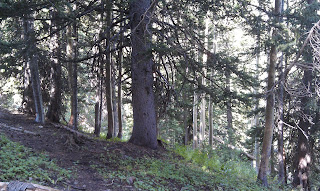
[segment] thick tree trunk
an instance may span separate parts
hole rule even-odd
[[[265,127],[263,141],[261,159],[259,171],[258,176],[258,180],[260,180],[264,186],[268,186],[267,175],[270,155],[271,153],[271,149],[273,133],[274,119],[274,93],[273,88],[274,90],[275,76],[275,69],[277,58],[277,48],[276,44],[272,44],[271,46],[270,55],[270,62],[268,71],[267,92],[267,100],[265,118]],[[279,16],[281,12],[281,0],[275,0],[275,15]],[[278,33],[277,34],[277,29],[273,29],[272,38],[274,39],[277,37]]]
[[[198,146],[197,130],[197,119],[198,111],[197,107],[198,103],[198,96],[196,92],[194,92],[193,110],[193,149],[196,149]]]
[[[62,99],[62,80],[61,82],[62,74],[62,69],[61,64],[59,60],[60,56],[61,56],[60,45],[59,41],[60,37],[59,33],[56,33],[56,34],[52,36],[51,43],[51,48],[53,52],[53,54],[51,58],[51,77],[52,81],[51,90],[50,101],[47,114],[47,118],[52,122],[57,122],[57,124],[60,120],[61,115]],[[55,31],[57,29],[55,20],[56,18],[56,12],[53,12],[52,15],[53,19],[52,23],[51,32]]]
[[[131,57],[132,87],[132,95],[133,117],[134,122],[132,135],[129,141],[134,144],[148,147],[153,149],[157,149],[157,130],[155,104],[153,88],[153,71],[152,69],[154,64],[152,60],[151,45],[150,23],[151,13],[150,8],[151,0],[136,0],[131,2],[130,12],[131,18],[131,33],[132,53]]]

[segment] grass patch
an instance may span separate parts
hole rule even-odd
[[[50,160],[45,154],[39,154],[35,153],[30,149],[23,146],[18,143],[10,141],[5,135],[1,134],[0,137],[0,181],[10,181],[14,180],[25,181],[30,181],[37,183],[41,183],[45,182],[55,184],[58,182],[71,177],[71,171],[62,168],[56,165],[54,161]]]
[[[90,166],[95,169],[106,179],[116,180],[125,184],[133,186],[136,190],[251,190],[258,190],[256,191],[265,190],[256,183],[256,174],[254,170],[247,162],[239,160],[233,160],[225,161],[211,150],[210,153],[192,149],[185,147],[176,147],[175,152],[176,154],[169,153],[161,159],[151,157],[137,158],[132,158],[117,152],[111,152],[106,156],[101,155],[100,158],[101,164]],[[184,159],[177,157],[177,154],[183,157]]]

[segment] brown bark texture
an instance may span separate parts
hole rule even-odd
[[[129,141],[134,144],[156,149],[157,147],[157,130],[155,104],[153,86],[153,71],[152,69],[154,64],[152,60],[151,43],[151,34],[149,28],[151,24],[150,22],[151,16],[151,0],[136,0],[131,2],[130,12],[131,20],[131,34],[132,52],[131,59],[132,85],[132,95],[133,117],[134,122],[132,135]]]

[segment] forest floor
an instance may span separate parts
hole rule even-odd
[[[108,141],[85,134],[80,135],[69,130],[60,124],[47,123],[43,125],[33,122],[35,117],[15,112],[13,113],[0,108],[0,182],[8,182],[16,180],[38,184],[68,191],[104,191],[119,190],[123,191],[130,190],[234,190],[265,190],[256,183],[256,173],[250,166],[250,162],[242,159],[231,160],[229,154],[222,154],[226,151],[216,149],[212,149],[200,151],[177,145],[174,150],[161,147],[156,150],[152,150],[115,139]],[[236,157],[240,153],[230,154]]]
[[[13,114],[3,109],[0,109],[0,133],[4,134],[11,140],[19,143],[37,153],[45,153],[50,159],[54,159],[59,166],[66,169],[71,169],[73,174],[70,179],[60,181],[55,185],[48,185],[65,190],[90,190],[94,191],[113,190],[136,190],[134,186],[135,177],[127,177],[128,179],[124,181],[123,178],[108,176],[110,177],[103,176],[103,173],[98,173],[99,169],[107,168],[110,174],[119,169],[117,161],[111,165],[112,160],[134,159],[146,157],[161,158],[166,158],[164,149],[151,150],[128,143],[122,142],[113,142],[76,136],[76,135],[65,129],[49,123],[42,125],[34,122],[34,117],[21,114]],[[16,128],[24,129],[17,131]],[[34,134],[27,132],[33,132]]]

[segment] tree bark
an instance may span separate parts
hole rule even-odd
[[[59,33],[56,33],[56,34],[52,36],[51,43],[51,47],[53,54],[51,58],[51,77],[52,81],[51,90],[50,101],[47,114],[47,118],[52,122],[57,122],[57,124],[60,120],[61,115],[62,99],[62,80],[61,82],[62,74],[62,68],[59,59],[61,55],[60,45],[59,41],[60,37]],[[57,28],[56,20],[56,12],[52,12],[52,17],[53,19],[51,25],[52,25],[51,29],[53,33]]]
[[[111,34],[110,29],[108,32],[107,30],[106,48],[107,46],[106,55],[106,97],[107,107],[108,117],[107,115],[108,123],[108,128],[107,137],[105,138],[109,139],[113,137],[114,129],[114,119],[112,91],[112,65],[111,61],[110,44],[109,39],[110,41]],[[106,12],[106,17],[107,27],[111,26],[112,3],[111,0],[106,0],[105,4]]]
[[[279,183],[284,185],[285,183],[285,178],[284,159],[285,161],[284,154],[283,131],[284,111],[284,85],[283,66],[283,61],[281,61],[280,64],[281,64],[279,68],[280,68],[280,78],[279,97],[279,102],[278,100],[279,106],[279,112],[278,131],[278,152],[277,156],[279,164],[278,165],[278,179]]]
[[[123,54],[123,50],[124,49],[120,48],[118,54],[118,76],[118,98],[118,124],[119,128],[118,135],[117,137],[121,139],[122,139],[123,134],[122,117],[122,72]],[[124,35],[122,32],[120,35],[120,39],[119,46],[121,47],[123,44],[124,39]],[[125,25],[124,24],[122,21],[120,24],[120,28],[121,28]],[[120,19],[124,18],[123,17],[123,12],[121,12],[120,15]],[[121,0],[121,4],[122,3],[124,2]]]
[[[118,107],[116,106],[118,106],[117,102],[118,100],[116,94],[116,90],[115,75],[113,71],[112,75],[112,79],[111,77],[112,81],[112,100],[113,112],[114,128],[113,133],[113,137],[117,137],[119,131],[118,114],[118,110],[117,112]],[[112,64],[112,70],[115,71],[114,66],[114,64]]]
[[[233,127],[232,123],[233,119],[232,112],[232,104],[231,87],[231,78],[230,71],[227,67],[226,72],[226,83],[227,101],[226,105],[227,107],[227,127],[228,137],[228,141],[230,144],[234,144],[235,140],[234,139]]]
[[[133,124],[134,122],[132,135],[129,141],[134,144],[156,149],[157,147],[157,130],[155,104],[153,88],[153,71],[152,69],[154,64],[152,60],[151,43],[150,19],[151,17],[151,0],[136,0],[131,2],[130,10],[131,20],[131,33],[132,53],[131,57],[132,87]]]
[[[30,63],[29,55],[27,50],[26,53],[24,55],[24,79],[23,84],[24,82],[23,99],[22,103],[23,111],[26,113],[31,114],[35,114],[34,102],[33,97],[33,92],[31,82]],[[30,37],[29,36],[30,32],[29,31],[29,25],[27,19],[23,19],[23,29],[24,27],[23,39],[28,42]]]
[[[201,97],[200,115],[200,126],[199,143],[199,147],[204,146],[205,135],[206,119],[206,106],[205,93],[203,93]],[[205,81],[203,76],[203,80],[202,84],[205,85]]]
[[[100,67],[100,74],[98,74],[97,83],[96,99],[95,108],[95,126],[94,133],[96,137],[98,137],[100,136],[101,128],[101,116],[102,109],[101,111],[102,103],[102,75],[102,71]],[[100,64],[102,64],[101,62]]]
[[[308,118],[312,113],[309,104],[311,99],[306,91],[306,95],[301,98],[301,103],[302,113],[300,116],[298,135],[298,141],[294,161],[294,167],[295,169],[293,177],[293,186],[298,187],[298,186],[302,188],[307,191],[311,190],[310,179],[310,167],[312,162],[312,158],[310,142],[310,130],[316,128],[312,123],[312,119]],[[313,77],[312,70],[308,69],[304,69],[303,79],[303,83],[307,90],[314,89],[312,82]],[[312,63],[313,61],[311,52],[305,51],[303,56],[307,59],[306,63]],[[309,30],[314,24],[310,22],[311,23],[306,23],[306,28]],[[306,0],[309,5],[315,1],[313,0]],[[312,16],[317,15],[317,13],[313,11]]]
[[[312,125],[309,120],[308,117],[311,113],[308,105],[309,99],[308,97],[302,97],[301,100],[301,106],[303,109],[300,119],[299,125],[298,136],[298,142],[294,159],[294,166],[295,170],[294,174],[293,185],[296,187],[300,186],[306,190],[310,190],[309,176],[310,166],[312,161],[311,160],[310,143],[309,145],[310,130]],[[308,89],[310,88],[312,79],[312,71],[310,70],[305,70],[304,73],[303,82]]]
[[[43,103],[41,90],[38,63],[38,56],[36,51],[37,51],[35,39],[34,24],[34,20],[31,18],[26,21],[27,41],[29,45],[27,52],[28,60],[30,68],[31,80],[33,95],[34,104],[35,104],[36,117],[35,121],[40,123],[44,123],[45,121]]]
[[[78,91],[77,76],[77,64],[75,61],[77,57],[77,24],[75,20],[74,22],[67,27],[67,49],[66,51],[67,57],[69,61],[68,66],[68,70],[69,88],[71,91],[71,103],[70,105],[71,109],[71,113],[69,121],[69,126],[76,130],[78,129],[78,99],[77,95]]]
[[[193,149],[196,149],[198,146],[197,130],[197,118],[198,118],[197,116],[198,112],[197,108],[198,102],[198,96],[196,92],[194,92],[193,110]]]
[[[258,180],[262,181],[263,186],[268,186],[267,177],[268,168],[270,155],[271,153],[271,149],[273,133],[274,119],[274,93],[273,91],[275,79],[275,68],[277,57],[276,50],[276,46],[272,45],[270,52],[270,61],[268,73],[267,100],[266,110],[265,115],[265,127],[263,141],[261,159],[259,171],[258,176]]]
[[[210,95],[208,103],[209,121],[209,145],[211,149],[213,145],[213,106],[211,98],[211,97]],[[211,86],[211,81],[210,84]]]
[[[262,148],[262,150],[260,166],[258,176],[258,180],[260,180],[264,186],[268,187],[267,175],[270,155],[271,153],[271,149],[273,133],[274,121],[274,93],[275,73],[275,69],[277,58],[277,46],[275,43],[271,45],[270,56],[270,60],[268,72],[267,93],[267,100],[265,116],[265,127]],[[279,16],[281,12],[281,0],[275,0],[275,16]],[[276,38],[278,34],[277,29],[273,28],[272,39],[276,39]],[[276,20],[279,21],[279,19]]]
[[[118,135],[117,137],[121,139],[122,139],[123,134],[122,119],[122,71],[123,53],[121,48],[119,51],[119,59],[118,57],[119,64],[119,68],[118,70],[119,74],[118,85],[118,116],[118,124],[119,128]],[[123,33],[121,33],[120,38],[120,44],[122,44],[123,38]]]

